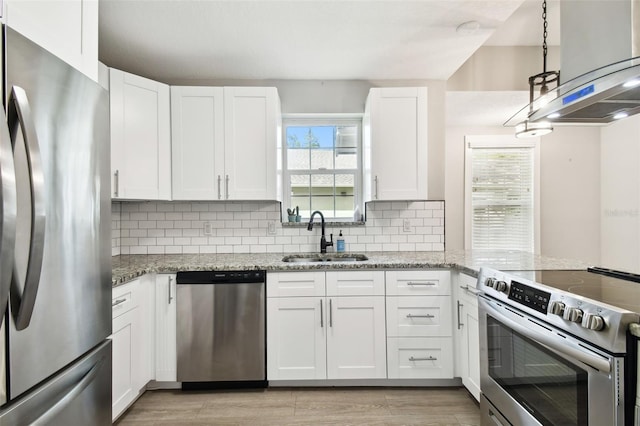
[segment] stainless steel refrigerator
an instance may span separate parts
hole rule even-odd
[[[0,425],[50,424],[55,425],[98,425],[111,423],[111,308],[109,152],[108,94],[100,85],[6,26],[2,28],[3,64],[2,69],[4,118],[0,124],[0,310],[3,314],[0,336]]]

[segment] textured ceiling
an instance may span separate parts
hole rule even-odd
[[[228,79],[334,79],[347,80],[430,79],[447,80],[482,44],[501,45],[535,45],[541,43],[541,2],[528,0],[427,0],[417,1],[395,0],[360,1],[332,0],[247,1],[233,0],[216,1],[170,0],[100,0],[99,59],[107,65],[169,83],[174,81]],[[455,30],[459,25],[468,21],[476,21],[479,25],[476,31]]]

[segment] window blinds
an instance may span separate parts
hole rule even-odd
[[[534,163],[534,152],[532,148],[515,148],[475,147],[471,149],[472,163],[471,201],[472,205],[471,231],[472,249],[498,249],[534,251]]]

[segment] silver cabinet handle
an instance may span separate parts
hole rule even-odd
[[[322,329],[324,327],[323,312],[323,301],[324,300],[320,299],[320,324]]]
[[[329,316],[329,327],[332,327],[332,299],[329,299],[329,309],[330,307]]]
[[[119,170],[115,170],[114,175],[114,197],[116,197],[116,199],[119,195]]]
[[[17,280],[17,274],[14,273],[11,284],[10,301],[17,330],[23,330],[29,325],[35,304],[43,261],[46,215],[44,200],[44,176],[40,153],[39,144],[26,92],[18,86],[13,86],[9,97],[7,117],[12,144],[14,149],[17,138],[18,129],[20,129],[23,136],[26,151],[27,163],[30,174],[31,196],[31,237],[27,267],[24,285],[20,285]]]
[[[2,219],[0,226],[0,258],[0,311],[4,312],[9,296],[11,285],[16,233],[17,201],[17,195],[14,159],[10,133],[7,124],[5,120],[0,120],[0,198],[3,202],[0,206],[0,216]],[[4,314],[0,318],[0,325],[2,325]]]
[[[406,318],[412,319],[413,318],[435,318],[435,316],[430,314],[422,315],[418,315],[408,314],[407,313]]]
[[[416,358],[412,356],[409,359],[409,361],[436,361],[437,359],[437,358],[430,356],[426,358]]]
[[[229,175],[226,175],[225,180],[225,198],[228,199],[229,199],[229,182],[230,180]]]
[[[458,301],[457,302],[457,329],[462,329],[460,328],[464,325],[461,321],[461,317],[460,310],[464,305]]]
[[[114,302],[112,303],[112,307],[115,307],[125,302],[126,302],[127,299],[125,298],[123,299],[118,299]]]
[[[219,199],[221,199],[222,196],[221,191],[221,177],[222,176],[218,175],[217,180],[218,198]]]
[[[413,282],[409,281],[407,284],[407,285],[412,286],[434,286],[437,284],[434,282]]]
[[[168,304],[172,304],[171,303],[173,299],[172,292],[172,284],[173,278],[174,277],[170,276],[168,278]]]
[[[377,199],[378,199],[378,178],[377,174],[374,178],[375,190],[375,194],[374,198]]]
[[[477,296],[480,292],[473,288],[465,285],[466,286],[458,286],[462,289],[474,295],[475,296]]]

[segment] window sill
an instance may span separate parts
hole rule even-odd
[[[365,226],[365,221],[346,221],[342,222],[338,221],[325,221],[325,228],[339,228],[352,227]],[[295,222],[282,222],[282,227],[302,227],[306,228],[308,224],[308,219],[307,221]],[[319,221],[314,221],[314,226],[318,226],[322,223]]]

